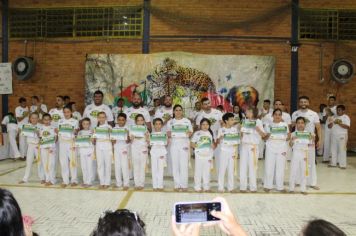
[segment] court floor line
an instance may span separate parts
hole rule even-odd
[[[6,175],[15,171],[26,167],[26,165],[22,166],[21,166],[14,168],[2,173],[0,173],[0,176],[2,176]]]
[[[166,193],[185,194],[189,193],[190,194],[204,194],[227,195],[237,195],[235,194],[242,195],[287,195],[285,196],[301,195],[300,193],[296,192],[292,194],[286,193],[271,192],[269,193],[262,192],[252,193],[242,193],[238,192],[234,193],[220,193],[216,192],[204,193],[197,193],[193,191],[183,192],[176,192],[172,190],[166,190],[162,192],[157,192],[150,189],[142,190],[138,191],[131,189],[126,191],[129,195],[127,197],[129,201],[129,199],[133,193],[138,193],[142,192],[147,193],[158,193],[162,194]],[[0,183],[0,187],[11,187],[28,188],[51,189],[59,189],[78,190],[101,191],[120,192],[124,192],[124,190],[114,189],[100,189],[96,187],[92,188],[73,187],[69,187],[63,188],[58,185],[59,186],[52,186],[48,187],[46,186],[30,185],[10,184],[6,184]],[[356,192],[307,192],[309,193],[305,196],[312,195],[356,195]]]
[[[118,209],[122,209],[125,208],[130,199],[134,192],[134,190],[128,190],[126,194],[119,204]]]

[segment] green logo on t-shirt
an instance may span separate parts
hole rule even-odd
[[[60,116],[57,114],[53,114],[52,116],[52,120],[56,122],[60,119]]]
[[[97,118],[98,114],[100,111],[96,110],[92,110],[94,111],[91,111],[90,116],[94,118]]]

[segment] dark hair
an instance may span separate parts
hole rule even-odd
[[[336,100],[336,96],[329,96],[328,100],[329,98],[329,100],[332,99]]]
[[[37,112],[33,112],[29,114],[29,118],[33,115],[37,115],[37,117],[39,117],[39,113]]]
[[[69,99],[71,98],[67,95],[63,96],[63,98],[64,100]]]
[[[73,111],[73,109],[72,106],[76,104],[75,102],[69,102],[66,106],[70,107]]]
[[[273,104],[274,104],[278,101],[282,103],[283,106],[283,103],[281,99],[275,99]]]
[[[321,104],[320,103],[319,108],[324,108],[328,106],[325,104]]]
[[[144,122],[145,121],[144,116],[141,114],[137,114],[135,118],[135,121],[136,123],[139,117],[143,118]]]
[[[226,123],[226,120],[227,122],[229,118],[234,118],[234,114],[229,112],[227,113],[225,113],[222,117],[223,122]]]
[[[316,219],[308,222],[308,223],[305,227],[302,232],[304,236],[346,236],[346,235],[343,231],[333,224],[332,223],[325,220],[320,219]]]
[[[92,232],[92,236],[146,236],[145,229],[145,225],[144,223],[137,214],[126,209],[119,209],[113,212],[111,211],[106,211],[104,216],[99,219],[96,229]]]
[[[297,116],[296,123],[300,120],[303,120],[304,124],[306,122],[305,118],[300,116],[298,118]]]
[[[337,105],[337,109],[340,109],[345,110],[347,108],[343,105]]]
[[[263,101],[270,104],[272,102],[268,99],[266,99]]]
[[[275,112],[280,111],[282,115],[283,113],[283,111],[281,109],[277,108],[278,109],[274,109],[272,115],[276,114],[275,113]]]
[[[86,117],[84,118],[83,119],[79,121],[79,126],[81,131],[82,130],[84,129],[83,125],[82,125],[84,121],[88,121],[90,125],[91,121],[88,117]]]
[[[117,117],[117,118],[122,117],[126,120],[127,119],[127,115],[125,113],[121,112],[120,112]]]
[[[64,106],[63,109],[64,110],[65,109],[69,109],[72,113],[72,107],[68,104]]]
[[[220,109],[224,110],[224,109],[223,105],[219,105],[215,108]]]
[[[124,102],[125,101],[121,96],[117,101],[117,102],[122,101]]]
[[[22,97],[19,98],[19,103],[26,102],[27,101],[26,98]]]
[[[205,101],[209,101],[209,98],[205,97],[201,99],[201,103],[204,103]]]
[[[59,95],[55,97],[60,98],[63,100],[64,100],[64,97],[60,95]]]
[[[243,112],[240,106],[236,104],[234,105],[233,106],[233,113],[234,111],[234,107],[239,107],[239,110],[238,115],[240,120],[244,119],[243,118]]]
[[[103,92],[99,90],[97,90],[94,92],[94,96],[97,95],[99,95],[104,96]]]
[[[0,189],[0,229],[1,235],[8,236],[23,236],[25,235],[24,230],[24,226],[22,217],[21,210],[16,200],[10,191],[4,189]]]
[[[160,99],[158,98],[156,98],[152,100],[155,101],[153,102],[160,101]]]
[[[308,96],[302,95],[304,96],[300,96],[298,100],[300,100],[305,99],[309,101],[310,100]]]
[[[36,100],[39,101],[39,97],[35,95],[36,96],[32,96],[31,98]]]
[[[176,108],[180,107],[183,111],[183,107],[179,104],[175,104],[177,105],[174,105],[173,110],[173,118],[175,118],[175,116],[174,112],[176,109]]]
[[[253,114],[253,118],[256,119],[257,119],[259,111],[258,110],[256,107],[249,107],[245,110],[248,111],[246,110],[251,110]]]
[[[51,120],[51,115],[48,113],[46,113],[42,115],[42,119],[46,117],[49,117]]]
[[[203,122],[207,122],[209,126],[208,132],[209,131],[214,141],[214,136],[212,131],[211,128],[211,124],[210,120],[206,118],[202,118],[200,121],[200,126],[201,126]]]
[[[160,118],[156,118],[153,120],[153,124],[155,124],[157,122],[161,122],[162,126],[163,124],[163,120]]]

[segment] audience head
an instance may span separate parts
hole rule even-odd
[[[336,97],[334,96],[329,96],[328,101],[328,103],[329,107],[333,107],[335,105],[336,101]]]
[[[271,101],[269,99],[265,99],[263,102],[263,107],[266,111],[267,110],[268,113],[270,107]]]
[[[302,109],[308,109],[309,107],[309,97],[307,96],[300,96],[299,99],[299,107]]]
[[[302,229],[301,235],[306,236],[346,236],[346,234],[336,226],[333,224],[325,220],[319,219],[314,219],[316,220],[309,221],[307,225]]]
[[[12,193],[7,190],[3,189],[0,189],[0,231],[2,236],[25,236],[24,227],[21,211],[20,208]]]
[[[104,95],[102,91],[98,90],[94,92],[94,103],[96,106],[100,106],[103,102]]]
[[[210,111],[211,109],[211,103],[209,99],[210,98],[205,97],[201,99],[202,109],[202,110],[206,111]]]
[[[337,115],[340,116],[344,114],[346,109],[347,108],[343,105],[338,105],[337,108]]]
[[[27,106],[27,102],[26,98],[22,97],[19,98],[19,103],[21,107],[26,107]]]
[[[120,209],[115,211],[106,211],[104,215],[100,218],[96,228],[93,232],[92,236],[146,236],[145,229],[145,224],[135,212],[132,212],[126,209]]]

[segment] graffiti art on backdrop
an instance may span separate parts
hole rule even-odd
[[[147,107],[153,106],[153,99],[169,95],[173,97],[173,103],[182,105],[186,112],[193,108],[195,103],[204,97],[209,97],[212,102],[212,106],[223,105],[226,111],[231,111],[232,105],[236,104],[243,108],[256,105],[259,100],[274,98],[274,80],[275,58],[271,56],[220,55],[210,55],[181,52],[166,52],[150,54],[92,54],[87,56],[85,68],[85,76],[86,84],[85,101],[87,105],[92,102],[93,93],[98,89],[104,92],[104,103],[114,106],[119,97],[123,97],[128,105],[133,93],[138,91]]]

